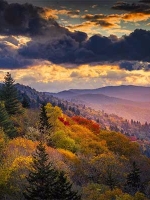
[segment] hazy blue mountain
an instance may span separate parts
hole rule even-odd
[[[104,110],[104,112],[111,114],[111,113],[115,114],[119,116],[130,120],[131,119],[143,122],[143,123],[146,121],[150,122],[149,114],[150,112],[150,87],[134,86],[131,85],[127,86],[123,85],[121,86],[111,86],[95,89],[73,89],[66,91],[67,90],[57,93],[53,93],[53,96],[66,100],[74,102],[79,104],[80,103],[93,108],[97,110]]]
[[[112,86],[104,87],[96,89],[73,89],[66,91],[67,90],[57,93],[53,93],[53,95],[59,97],[64,98],[68,98],[68,99],[73,97],[77,95],[78,94],[102,94],[107,96],[119,98],[133,101],[142,102],[150,102],[150,87],[137,86],[127,85],[129,86],[122,85],[120,86]]]

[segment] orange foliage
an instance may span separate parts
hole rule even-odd
[[[99,134],[100,130],[100,125],[95,122],[94,122],[91,120],[89,120],[85,118],[79,116],[75,116],[71,118],[73,119],[73,120],[79,124],[84,126],[90,130],[94,133],[97,134]]]

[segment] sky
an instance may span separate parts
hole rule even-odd
[[[0,82],[3,82],[6,72],[10,72],[16,83],[27,85],[39,91],[43,91],[56,92],[76,88],[80,89],[89,88],[98,88],[113,85],[131,85],[150,86],[150,0],[128,0],[124,1],[106,0],[75,0],[32,0],[28,1],[20,0],[7,0],[9,1],[0,0]]]

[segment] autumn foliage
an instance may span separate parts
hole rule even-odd
[[[85,118],[79,116],[76,116],[72,117],[73,120],[79,124],[84,126],[93,132],[93,133],[98,134],[99,134],[100,130],[100,125],[95,122],[91,120],[89,120]]]
[[[40,110],[24,109],[24,113],[14,114],[11,116],[7,116],[3,102],[0,102],[1,107],[0,120],[0,176],[0,199],[18,200],[23,199],[23,192],[27,183],[26,178],[33,166],[33,161],[32,156],[35,152],[38,143],[40,139],[43,141],[47,154],[48,162],[52,162],[55,168],[59,171],[63,171],[67,174],[67,179],[72,182],[74,190],[82,194],[81,200],[145,200],[150,199],[150,159],[141,153],[140,147],[136,140],[132,140],[116,130],[110,132],[109,128],[103,129],[97,122],[78,116],[70,117],[64,114],[57,104],[54,107],[50,102],[43,106],[45,124],[42,115],[39,114]],[[138,187],[135,194],[132,193],[133,191],[128,190],[129,181],[126,180],[132,174],[132,166],[134,162],[139,170],[140,180],[140,191]],[[13,124],[13,125],[19,134],[12,137],[8,134],[8,128],[9,128],[11,134],[13,129],[8,127],[8,126],[8,122]],[[39,130],[39,124],[42,125],[40,131]],[[61,189],[63,184],[59,184]],[[47,122],[50,126],[46,126]],[[129,183],[133,183],[132,179]]]
[[[66,119],[62,117],[58,117],[58,118],[65,126],[69,126],[71,124],[67,121],[66,120]]]

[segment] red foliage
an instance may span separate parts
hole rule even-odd
[[[91,120],[89,120],[85,118],[77,116],[75,116],[71,118],[73,119],[73,120],[79,124],[84,126],[90,130],[94,133],[97,134],[99,134],[100,130],[100,125],[98,123],[94,122]]]
[[[68,121],[67,121],[62,117],[58,117],[58,118],[65,126],[69,126],[70,125]]]
[[[131,136],[129,137],[130,141],[134,142],[138,140],[137,139],[136,136]]]

